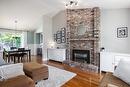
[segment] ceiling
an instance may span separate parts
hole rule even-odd
[[[43,18],[42,16],[45,15],[53,16],[58,12],[61,10],[65,9],[65,3],[69,1],[70,0],[0,0],[0,28],[16,29],[15,25],[17,25],[14,22],[16,20],[18,21],[17,26],[17,29],[24,30],[33,30],[37,29],[41,22]],[[103,9],[107,9],[124,8],[130,8],[130,0],[78,0],[79,2],[79,6],[76,8],[84,8],[95,7],[99,7]]]

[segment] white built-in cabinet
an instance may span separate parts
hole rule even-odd
[[[54,49],[51,48],[47,49],[47,54],[48,60],[53,60],[57,61],[62,62],[66,60],[66,49]]]
[[[100,55],[100,71],[110,72],[114,72],[115,66],[117,66],[120,60],[120,59],[129,60],[130,60],[130,54],[117,53],[111,52],[101,52]]]

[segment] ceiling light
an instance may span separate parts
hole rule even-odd
[[[69,2],[65,4],[65,7],[68,8],[78,6],[78,1],[74,0],[70,0]]]
[[[14,21],[15,25],[15,34],[17,37],[17,27],[18,21],[16,20]]]

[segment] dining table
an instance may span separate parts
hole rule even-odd
[[[31,61],[31,50],[30,49],[18,50],[18,49],[14,49],[14,50],[7,50],[3,52],[3,58],[7,57],[8,58],[8,62],[10,62],[10,59],[11,59],[11,54],[14,54],[13,56],[14,56],[14,58],[17,58],[15,57],[15,54],[17,55],[17,54],[19,54],[19,53],[27,53],[27,58],[29,58],[29,61]],[[14,59],[14,60],[16,60]],[[5,55],[6,55],[6,56]],[[15,61],[14,62],[15,62]]]

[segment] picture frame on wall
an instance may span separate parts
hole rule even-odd
[[[56,43],[57,39],[57,34],[54,34],[54,40]]]
[[[57,44],[60,44],[61,43],[61,39],[59,39],[61,38],[57,39]]]
[[[120,27],[118,28],[117,29],[117,37],[120,38],[127,38],[128,36],[128,27]]]
[[[65,43],[66,42],[66,38],[64,37],[62,37],[61,41],[62,39],[62,43]]]
[[[61,28],[61,33],[62,37],[65,37],[66,33],[66,28]]]
[[[57,39],[61,39],[61,31],[57,31]]]
[[[56,32],[56,35],[54,35],[54,42],[55,40],[57,44],[65,43],[66,41],[66,28],[64,27],[62,28]]]

